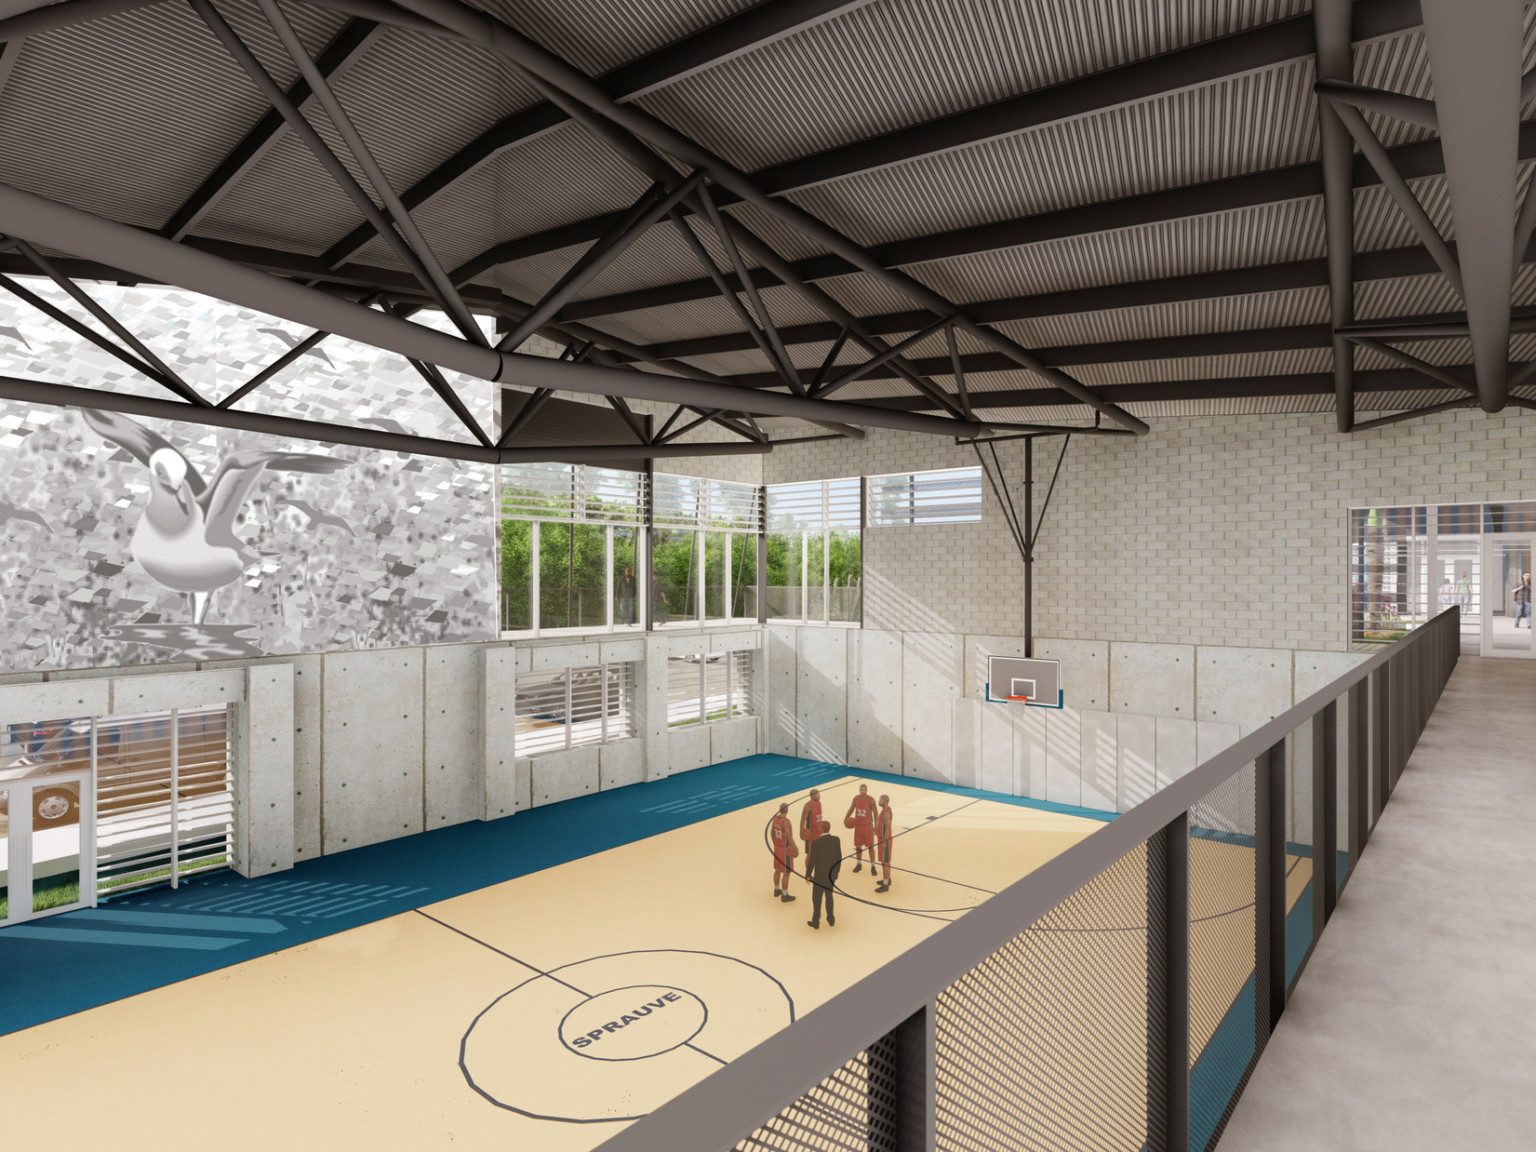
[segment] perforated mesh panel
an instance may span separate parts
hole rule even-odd
[[[944,992],[937,1002],[937,1147],[945,1152],[1076,1152],[1136,1152],[1148,1144],[1148,850],[1133,851]],[[1152,949],[1163,954],[1161,910],[1153,918]],[[1163,1009],[1160,990],[1149,997],[1159,1017]]]
[[[1287,981],[1292,981],[1313,942],[1314,928],[1312,901],[1319,898],[1319,887],[1312,882],[1321,875],[1321,845],[1315,844],[1314,820],[1315,786],[1314,727],[1321,725],[1320,719],[1315,717],[1299,726],[1288,739],[1291,750],[1286,797],[1287,806],[1286,855],[1286,926]]]
[[[732,1152],[894,1152],[896,1124],[896,1049],[894,1037],[888,1035],[862,1052],[736,1145]]]
[[[1258,1054],[1261,1042],[1257,1021],[1256,987],[1267,987],[1267,972],[1261,957],[1256,985],[1255,910],[1257,883],[1255,772],[1251,764],[1200,800],[1190,811],[1190,1073],[1191,1151],[1200,1152],[1214,1146]]]

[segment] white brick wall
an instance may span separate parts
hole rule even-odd
[[[1512,410],[1495,416],[1466,410],[1347,436],[1336,433],[1331,414],[1158,418],[1149,437],[1076,437],[1071,443],[1041,537],[1035,572],[1036,636],[1339,650],[1347,648],[1346,511],[1351,506],[1536,499],[1536,415]],[[982,524],[866,530],[866,626],[887,629],[1008,634],[1022,632],[1022,564],[989,489]],[[790,445],[762,459],[764,483],[971,465],[976,453],[947,439],[871,429],[867,441]],[[996,446],[1017,502],[1022,492],[1023,444],[1014,441]],[[1060,440],[1036,441],[1036,511],[1050,478]]]

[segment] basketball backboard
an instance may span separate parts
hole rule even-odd
[[[989,656],[986,699],[993,702],[1023,703],[1030,706],[1060,708],[1064,702],[1060,676],[1060,662],[1055,660],[998,656]]]

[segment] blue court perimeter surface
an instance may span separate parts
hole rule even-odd
[[[769,753],[517,813],[495,821],[467,823],[299,863],[292,870],[250,880],[227,871],[190,881],[176,890],[163,887],[120,896],[101,905],[0,929],[0,964],[6,991],[0,1002],[0,1036],[610,849],[854,774],[863,778],[1106,821],[1114,814]]]

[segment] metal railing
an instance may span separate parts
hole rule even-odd
[[[602,1144],[600,1152],[722,1152],[727,1149],[989,1152],[1008,1150],[1206,1152],[1214,1146],[1459,657],[1459,611],[1453,607],[1371,658]]]

